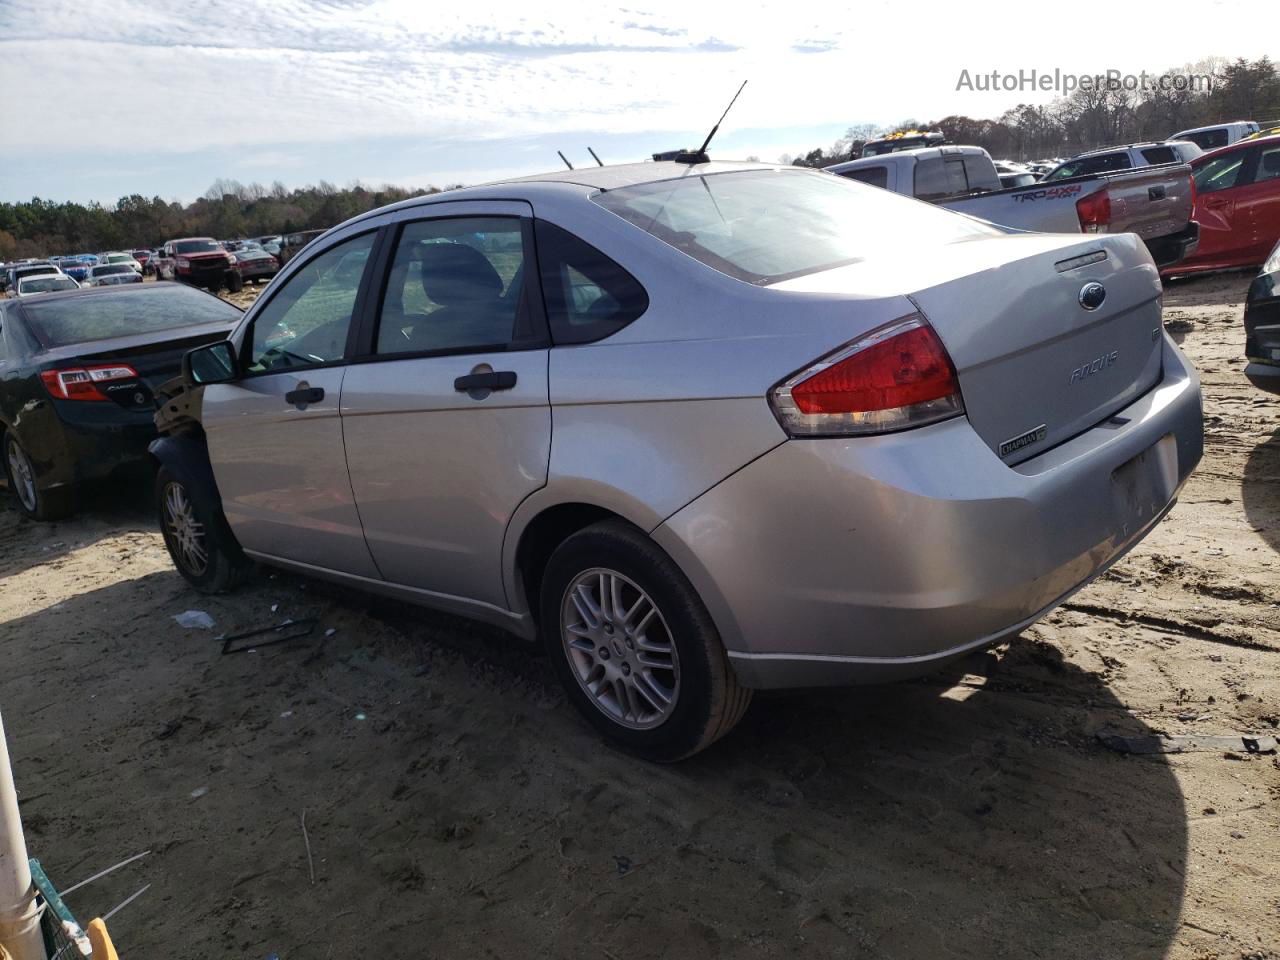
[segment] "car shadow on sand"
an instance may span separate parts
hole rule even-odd
[[[676,766],[652,766],[605,747],[567,705],[538,650],[487,628],[264,571],[239,594],[198,599],[174,573],[156,573],[89,592],[0,626],[1,689],[20,786],[40,799],[22,807],[38,828],[32,841],[52,870],[154,848],[144,872],[166,898],[113,923],[113,933],[137,955],[418,955],[405,944],[430,943],[432,956],[470,955],[479,942],[498,956],[628,957],[808,956],[941,957],[1163,957],[1178,928],[1187,856],[1186,812],[1177,781],[1163,759],[1116,755],[1096,743],[1100,729],[1149,733],[1099,677],[1063,660],[1056,648],[1027,635],[940,678],[905,685],[758,696],[739,729],[705,752]],[[212,632],[179,630],[170,615],[198,603],[227,631],[306,614],[337,631],[239,656],[220,656]],[[298,825],[308,809],[310,865]]]
[[[1257,444],[1250,452],[1245,463],[1241,492],[1241,496],[1246,515],[1250,524],[1274,550],[1280,551],[1280,429]]]

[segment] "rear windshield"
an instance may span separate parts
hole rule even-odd
[[[71,289],[75,289],[79,286],[71,277],[56,275],[48,275],[46,276],[37,276],[21,280],[19,287],[21,293],[37,293]]]
[[[174,249],[176,253],[185,254],[211,252],[221,252],[222,248],[215,242],[211,240],[187,240],[174,243]]]
[[[240,317],[240,311],[224,301],[192,288],[180,285],[148,285],[118,286],[80,296],[52,299],[25,305],[24,310],[29,328],[44,347],[53,347],[137,335],[201,324],[233,322]]]
[[[829,174],[786,170],[756,170],[712,175],[694,175],[600,192],[592,198],[596,203],[702,263],[739,280],[764,285],[882,255],[912,255],[926,236],[932,244],[999,234],[996,229],[945,210]]]
[[[109,275],[129,273],[134,272],[130,266],[126,264],[111,264],[92,267],[92,272],[95,277]]]

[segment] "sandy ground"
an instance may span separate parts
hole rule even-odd
[[[1208,455],[1171,516],[1123,563],[1042,624],[947,676],[899,687],[761,696],[733,736],[679,767],[642,766],[603,747],[564,701],[539,653],[489,629],[265,570],[240,593],[208,600],[191,592],[169,565],[143,489],[103,490],[77,520],[41,526],[0,511],[0,690],[31,848],[64,885],[142,849],[151,857],[70,900],[82,917],[100,913],[148,881],[152,889],[111,923],[127,958],[588,957],[609,960],[732,956],[1280,958],[1280,771],[1275,757],[1218,751],[1163,757],[1122,756],[1099,745],[1097,733],[1277,734],[1280,654],[1280,404],[1242,379],[1242,275],[1177,284],[1167,294],[1167,319],[1204,375]],[[214,636],[289,618],[318,617],[311,639],[223,657]],[[212,614],[216,630],[183,630],[171,617],[193,607]],[[315,876],[312,881],[301,822],[304,811]]]

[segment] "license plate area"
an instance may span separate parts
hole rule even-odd
[[[1176,442],[1172,434],[1168,434],[1139,454],[1119,466],[1112,472],[1111,481],[1114,508],[1124,536],[1135,532],[1160,513],[1173,497],[1177,479],[1177,457]]]

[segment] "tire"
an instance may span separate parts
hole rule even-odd
[[[667,764],[701,751],[728,732],[740,720],[751,700],[752,690],[740,686],[711,617],[689,581],[672,560],[639,530],[621,521],[604,521],[588,527],[566,539],[552,554],[542,579],[540,617],[544,644],[570,701],[609,742],[645,759]],[[600,597],[616,597],[615,603],[599,603]]]
[[[178,572],[199,591],[210,594],[226,592],[241,583],[252,568],[252,564],[242,552],[218,506],[210,503],[193,489],[179,473],[163,465],[157,475],[155,496],[158,519],[167,549]]]
[[[10,493],[19,511],[29,519],[40,521],[53,521],[61,519],[72,513],[74,508],[74,493],[65,487],[42,491],[36,482],[35,470],[27,454],[12,432],[5,432],[0,435],[0,457]]]
[[[243,287],[243,278],[237,273],[232,272],[228,276],[226,285],[229,293],[237,293],[241,291]]]

